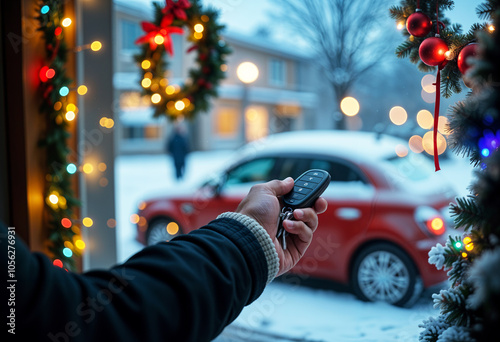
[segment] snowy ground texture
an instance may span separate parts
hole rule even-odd
[[[430,316],[436,316],[439,312],[432,307],[431,293],[440,291],[436,288],[425,292],[417,303],[410,309],[394,307],[383,303],[367,303],[359,301],[355,296],[333,284],[324,284],[319,288],[301,280],[291,283],[275,281],[268,286],[260,298],[245,309],[232,325],[215,341],[220,342],[244,341],[248,342],[287,341],[364,341],[368,342],[417,341],[420,330],[417,325]],[[175,181],[173,166],[166,155],[119,156],[116,161],[116,180],[118,260],[123,262],[131,255],[143,247],[135,241],[135,229],[128,219],[134,213],[139,202],[150,194],[166,192],[180,184]],[[196,152],[189,155],[186,176],[182,183],[194,183],[212,173],[231,159],[234,153],[230,151],[218,151],[214,152]],[[471,169],[465,160],[458,158],[441,161],[442,172],[448,174],[459,195],[467,194],[466,188],[470,184],[472,177]]]

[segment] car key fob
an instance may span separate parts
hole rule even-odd
[[[287,207],[291,209],[312,207],[317,199],[326,189],[330,183],[331,178],[330,174],[326,171],[318,169],[312,169],[305,172],[295,180],[294,187],[292,191],[283,196],[284,207]]]
[[[312,207],[316,201],[326,189],[330,183],[331,177],[329,173],[323,170],[317,169],[312,169],[307,171],[297,178],[294,183],[294,187],[293,190],[282,197],[284,206],[280,215],[280,217],[276,238],[281,239],[283,250],[286,250],[286,239],[287,233],[282,224],[284,220],[293,219],[293,209]]]

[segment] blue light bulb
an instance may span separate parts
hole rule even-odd
[[[50,9],[48,5],[44,5],[41,9],[40,11],[42,14],[46,14],[48,13]]]

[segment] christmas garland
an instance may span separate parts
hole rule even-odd
[[[75,269],[75,263],[74,256],[79,256],[85,245],[81,239],[79,226],[73,223],[74,209],[79,206],[79,201],[74,195],[72,187],[72,176],[77,170],[76,164],[68,163],[68,158],[70,151],[66,141],[70,136],[69,129],[77,111],[76,106],[68,101],[68,95],[72,81],[66,74],[67,55],[69,50],[65,40],[65,28],[71,24],[71,20],[64,18],[64,0],[45,0],[38,1],[39,5],[36,18],[40,25],[38,30],[42,32],[45,43],[46,56],[43,67],[39,70],[39,89],[42,99],[40,111],[46,118],[47,125],[44,136],[38,144],[46,150],[46,165],[47,165],[45,202],[48,215],[47,222],[50,231],[48,239],[49,244],[48,248],[55,265],[69,269]]]
[[[159,4],[154,3],[155,11],[155,22],[141,22],[145,34],[137,39],[136,43],[142,46],[141,53],[135,56],[137,61],[141,68],[142,77],[140,83],[143,89],[143,93],[149,96],[154,107],[154,117],[165,115],[172,119],[183,117],[192,118],[199,112],[204,112],[208,110],[210,105],[210,97],[217,97],[217,88],[221,80],[225,78],[225,57],[230,53],[230,49],[221,38],[220,34],[224,26],[217,22],[218,12],[212,9],[204,10],[198,0],[180,0],[176,1],[166,0],[165,8],[161,8]],[[167,52],[171,57],[174,53],[172,43],[171,34],[183,34],[185,26],[188,30],[187,40],[193,44],[186,52],[196,51],[196,67],[189,70],[189,79],[182,85],[169,84],[168,77],[168,62],[164,56]]]

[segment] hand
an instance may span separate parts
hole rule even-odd
[[[253,186],[248,194],[239,205],[236,212],[246,215],[256,220],[268,233],[274,243],[280,262],[278,276],[290,270],[300,259],[304,254],[312,240],[313,234],[317,227],[318,223],[318,218],[317,214],[323,213],[327,208],[327,203],[325,199],[320,197],[315,203],[314,208],[310,208],[296,209],[293,214],[296,221],[288,220],[283,221],[283,226],[288,233],[287,238],[287,249],[283,250],[281,244],[276,237],[281,207],[278,197],[284,195],[292,190],[294,185],[294,180],[290,177],[282,181],[276,180]]]

